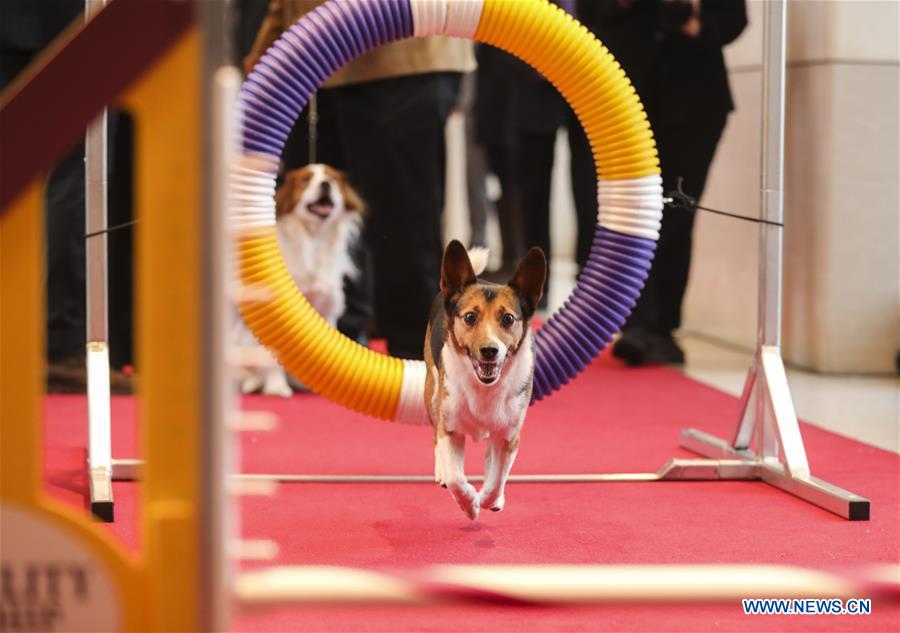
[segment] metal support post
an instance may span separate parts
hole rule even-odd
[[[757,348],[745,384],[740,402],[739,425],[731,445],[693,429],[682,431],[682,446],[707,457],[728,458],[739,457],[759,465],[760,479],[851,520],[868,519],[870,501],[810,476],[810,470],[786,376],[780,349],[781,337],[783,234],[784,140],[786,21],[786,0],[767,0],[764,26],[763,101],[760,218],[776,224],[760,224],[759,233],[758,325]]]
[[[107,227],[107,187],[108,183],[107,146],[107,111],[105,107],[96,120],[87,128],[85,140],[85,222],[86,234],[95,234],[86,239],[86,371],[88,414],[88,466],[91,512],[102,521],[114,521],[114,510],[111,477],[112,471],[110,393],[108,334],[107,234],[103,232]],[[106,4],[106,0],[85,0],[86,21]]]
[[[200,382],[204,389],[201,397],[199,465],[200,504],[197,525],[197,542],[199,546],[199,631],[230,631],[230,609],[233,577],[228,548],[238,530],[227,490],[227,476],[232,467],[233,449],[229,426],[222,421],[230,419],[235,406],[235,396],[225,353],[229,328],[228,315],[232,314],[226,295],[226,287],[231,279],[231,237],[226,229],[229,188],[229,173],[235,158],[237,100],[242,78],[237,68],[227,65],[225,22],[226,6],[222,3],[200,3],[197,8],[202,37],[202,105],[204,126],[201,153],[204,166],[203,200],[200,220],[201,250],[200,270],[202,299],[200,306],[202,322]]]

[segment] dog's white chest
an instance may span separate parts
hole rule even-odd
[[[356,271],[347,248],[358,232],[358,223],[355,217],[347,215],[318,235],[311,235],[298,219],[291,217],[280,218],[278,224],[278,238],[284,262],[294,281],[309,303],[333,326],[344,310],[343,280],[345,276],[354,276]]]
[[[470,436],[475,440],[481,440],[490,435],[513,436],[523,424],[529,403],[531,374],[534,358],[529,333],[516,356],[509,360],[499,380],[494,385],[484,385],[477,379],[467,356],[458,353],[447,343],[442,350],[442,361],[444,365],[444,387],[447,395],[443,402],[444,427],[450,432],[458,431]]]

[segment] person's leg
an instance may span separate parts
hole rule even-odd
[[[121,368],[127,365],[134,365],[134,238],[136,226],[110,232],[108,236],[108,271],[109,343],[110,363],[112,368]],[[122,111],[110,111],[108,223],[111,227],[133,221],[133,164],[134,122],[130,114]]]
[[[236,58],[232,61],[240,68],[243,58],[251,52],[259,30],[268,11],[269,5],[269,0],[238,0],[232,4],[232,41],[234,54]]]
[[[703,194],[709,169],[725,125],[725,119],[692,126],[679,126],[663,127],[660,132],[659,141],[661,161],[663,168],[663,184],[665,193],[676,189],[679,177],[683,177],[683,191],[698,200]],[[656,272],[659,286],[659,310],[657,333],[665,337],[671,337],[672,332],[680,327],[682,304],[687,285],[691,259],[694,213],[667,209],[662,222],[661,236],[664,246]]]
[[[518,262],[524,254],[525,239],[521,203],[513,158],[514,153],[511,147],[497,146],[488,146],[487,152],[489,171],[495,174],[500,182],[501,194],[495,205],[501,234],[502,252],[502,262],[499,272],[512,274]]]
[[[680,326],[682,303],[687,283],[691,256],[694,213],[666,207],[663,214],[662,225],[652,268],[645,288],[622,336],[614,348],[614,354],[633,364],[641,364],[646,361],[680,364],[684,362],[684,353],[673,338],[673,332]],[[698,200],[705,186],[707,174],[724,127],[723,120],[699,125],[658,125],[654,128],[663,176],[663,189],[666,194],[676,188],[679,176],[683,178],[683,190]]]
[[[649,361],[648,335],[656,330],[659,300],[659,292],[658,283],[651,270],[636,304],[626,321],[625,325],[619,337],[612,348],[613,355],[623,360],[630,366],[640,366]]]
[[[376,327],[387,340],[390,354],[407,358],[422,358],[424,334],[431,302],[438,289],[441,257],[441,220],[444,201],[445,164],[444,125],[456,98],[460,75],[449,73],[436,73],[371,82],[339,88],[337,107],[340,135],[351,181],[369,205],[367,240],[372,255]]]
[[[477,112],[475,107],[477,84],[475,73],[467,73],[462,79],[459,103],[464,116],[466,177],[467,198],[471,233],[469,241],[470,246],[487,246],[487,216],[492,205],[487,195],[486,182],[488,171],[488,159],[485,148],[478,137],[478,129]]]
[[[525,245],[526,249],[536,246],[544,251],[548,262],[552,266],[550,234],[550,201],[553,163],[556,135],[550,134],[519,133],[516,138],[517,150],[516,164],[517,186],[520,195],[522,215],[525,231]],[[545,308],[548,301],[550,280],[549,275],[539,307]]]
[[[597,177],[592,152],[585,132],[573,111],[568,109],[568,135],[570,151],[570,175],[577,220],[576,262],[580,271],[587,262],[597,223]]]
[[[470,113],[466,115],[465,127],[466,131],[465,146],[466,170],[466,184],[471,234],[469,242],[471,246],[487,246],[487,221],[488,213],[491,203],[487,196],[486,180],[488,172],[488,161],[485,148],[478,142],[475,132],[475,122],[471,119],[474,115]]]
[[[84,145],[80,141],[77,146],[59,162],[50,175],[46,196],[47,282],[47,355],[50,362],[83,357],[85,353],[85,198]]]

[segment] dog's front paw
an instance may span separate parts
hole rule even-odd
[[[261,377],[255,374],[248,374],[241,380],[241,393],[246,394],[251,394],[260,390],[263,386],[263,381]]]
[[[276,396],[285,398],[289,398],[294,394],[291,388],[283,376],[279,379],[267,379],[263,387],[262,393],[268,396]]]
[[[481,508],[488,508],[495,513],[503,510],[505,503],[505,494],[496,492],[486,493],[483,489],[479,494],[479,504]]]
[[[475,488],[466,481],[461,483],[453,483],[448,485],[451,495],[458,505],[469,518],[473,521],[477,520],[480,510],[479,497]]]

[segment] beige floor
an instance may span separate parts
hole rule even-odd
[[[819,374],[787,367],[787,375],[798,417],[821,428],[896,452],[900,452],[900,380],[890,376],[839,376]],[[735,395],[740,395],[751,356],[750,351],[736,350],[697,335],[685,334],[679,337],[688,358],[683,372],[694,379]]]
[[[836,433],[891,451],[900,452],[900,379],[890,376],[838,376],[818,374],[787,367],[788,379],[798,417],[807,422]],[[696,334],[687,333],[680,336],[680,341],[686,352],[687,362],[682,371],[691,378],[736,396],[740,395],[752,354],[751,350],[735,349]],[[551,270],[551,280],[549,300],[550,313],[558,309],[567,298],[574,284],[574,263],[554,260]]]

